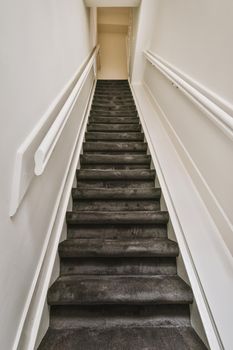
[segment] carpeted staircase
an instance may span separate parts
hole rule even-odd
[[[50,327],[39,348],[41,350],[190,350],[206,349],[190,324],[189,306],[193,300],[192,290],[177,274],[176,261],[179,251],[177,244],[167,238],[168,213],[160,210],[161,189],[155,187],[155,171],[151,166],[151,158],[147,151],[147,147],[129,85],[127,80],[98,80],[80,161],[82,167],[77,172],[77,188],[73,189],[73,210],[67,214],[68,238],[59,245],[60,263],[61,267],[60,276],[48,291],[48,303],[51,307]]]

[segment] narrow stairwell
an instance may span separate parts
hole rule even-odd
[[[67,214],[68,238],[59,245],[60,265],[60,276],[50,288],[48,294],[48,303],[51,307],[50,327],[38,349],[43,350],[83,350],[188,350],[200,350],[206,348],[193,329],[190,322],[189,306],[193,301],[192,289],[177,275],[176,258],[179,253],[177,243],[168,239],[167,233],[168,213],[160,210],[161,189],[155,188],[155,171],[151,167],[151,158],[147,151],[147,147],[129,86],[127,80],[98,80],[80,161],[81,167],[77,172],[77,188],[73,189],[73,210]]]

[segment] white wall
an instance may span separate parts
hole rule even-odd
[[[2,3],[0,12],[1,62],[0,69],[1,111],[1,128],[0,147],[1,167],[0,228],[1,236],[0,259],[0,297],[2,301],[0,317],[0,348],[5,349],[12,349],[19,325],[21,320],[32,281],[35,274],[42,250],[45,238],[49,231],[51,216],[62,181],[71,149],[73,145],[77,126],[79,113],[82,113],[85,100],[91,85],[91,81],[85,88],[78,108],[75,117],[70,120],[44,174],[34,179],[16,215],[10,220],[9,215],[9,210],[12,180],[16,150],[39,121],[51,103],[78,69],[89,56],[90,52],[89,13],[81,0],[59,1],[36,1],[23,0]]]
[[[233,4],[231,0],[225,0],[221,1],[217,0],[193,1],[178,0],[174,1],[166,0],[156,0],[158,6],[154,21],[153,33],[154,37],[151,47],[152,51],[156,52],[173,64],[222,97],[228,102],[233,103],[232,82],[233,69],[232,62],[233,49],[231,44],[233,27],[232,20]]]
[[[133,21],[131,43],[131,48],[130,71],[130,78],[133,83],[139,83],[142,81],[145,64],[143,50],[149,49],[153,34],[154,30],[155,18],[155,13],[157,6],[157,1],[153,0],[145,0],[147,1],[142,1],[139,7],[133,9]]]
[[[175,2],[165,1],[159,1],[155,19],[154,31],[155,35],[150,47],[151,51],[158,54],[178,69],[187,74],[193,79],[200,83],[221,100],[227,101],[227,107],[233,102],[231,79],[233,72],[232,64],[233,50],[229,44],[233,28],[230,13],[233,9],[232,1],[224,1],[224,5],[218,1],[194,2],[196,3],[180,0]],[[232,141],[215,125],[192,103],[179,91],[173,88],[164,77],[148,64],[147,65],[144,79],[164,111],[181,142],[192,160],[222,209],[229,223],[233,224],[233,184],[232,180],[233,162],[229,162],[233,155]],[[233,245],[232,226],[223,229],[221,219],[215,216],[216,222],[219,227],[222,236],[229,249],[233,254]],[[212,207],[208,198],[205,194],[206,205]],[[196,182],[197,187],[203,192],[201,185]]]
[[[200,197],[208,211],[210,222],[212,219],[216,226],[218,235],[210,231],[202,238],[197,234],[195,238],[195,246],[191,252],[198,269],[199,276],[207,276],[201,280],[210,308],[223,343],[226,349],[232,349],[231,314],[231,296],[233,292],[233,263],[232,259],[233,249],[233,176],[233,148],[232,139],[210,120],[205,113],[185,96],[180,90],[175,88],[157,69],[147,62],[145,68],[143,79],[150,92],[159,105],[161,112],[161,120],[182,162],[184,169],[189,175]],[[186,1],[182,0],[171,1],[167,0],[155,0],[153,26],[149,48],[153,53],[158,55],[165,60],[177,70],[187,75],[191,82],[200,84],[205,95],[233,116],[233,106],[232,81],[233,69],[232,65],[233,51],[231,43],[233,30],[232,19],[233,3],[229,0]],[[204,241],[208,236],[209,244],[205,245]],[[212,266],[213,274],[207,273]],[[203,265],[199,264],[203,256]],[[143,66],[140,71],[143,75]],[[144,49],[148,48],[145,43]]]

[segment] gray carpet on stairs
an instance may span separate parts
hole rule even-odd
[[[48,303],[50,307],[50,326],[38,350],[198,350],[207,349],[191,326],[189,306],[193,301],[192,289],[177,275],[176,259],[179,254],[178,244],[168,239],[167,233],[168,213],[160,210],[161,189],[155,188],[156,171],[152,169],[151,160],[130,88],[127,80],[98,80],[91,109],[80,161],[81,167],[77,172],[77,187],[72,190],[73,208],[71,212],[67,212],[67,221],[68,235],[66,240],[60,243],[58,251],[60,258],[60,276],[48,290]]]

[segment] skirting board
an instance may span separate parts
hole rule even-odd
[[[75,176],[78,162],[82,148],[86,127],[95,89],[96,81],[94,81],[87,102],[83,117],[83,120],[79,130],[78,129],[77,135],[64,178],[55,208],[52,220],[52,228],[49,241],[44,254],[43,263],[40,269],[39,276],[38,274],[35,287],[32,293],[32,297],[26,313],[26,318],[15,342],[13,350],[30,350],[34,349],[44,307],[46,301],[47,293],[50,283],[59,243],[65,221],[66,213],[70,198],[71,191]]]
[[[135,84],[131,86],[140,118],[150,150],[155,167],[176,236],[194,294],[209,343],[211,349],[217,350],[224,349],[219,331],[216,326],[214,316],[209,304],[209,295],[207,290],[208,280],[211,276],[211,272],[215,268],[220,272],[224,264],[215,260],[213,266],[209,260],[209,265],[206,265],[205,257],[198,255],[198,248],[200,251],[200,243],[208,249],[219,236],[217,230],[191,180],[189,175],[186,171],[165,129],[161,120],[163,119],[162,112],[158,106],[152,102],[145,88],[142,84]],[[203,240],[198,242],[197,234]],[[212,240],[206,233],[211,232]],[[202,264],[205,264],[205,269],[201,269]],[[189,204],[187,207],[187,199],[189,199]],[[219,280],[219,283],[225,282]],[[221,243],[219,248],[221,251]]]

